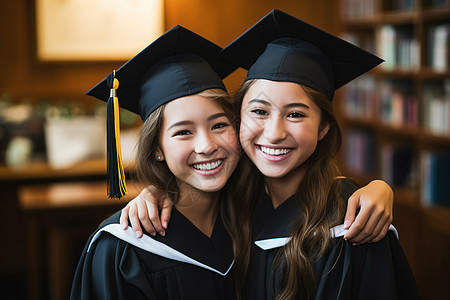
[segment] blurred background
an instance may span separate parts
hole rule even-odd
[[[224,47],[271,10],[278,8],[325,30],[342,37],[384,58],[386,63],[338,91],[334,103],[342,128],[344,139],[341,155],[344,174],[364,185],[373,179],[383,179],[393,187],[395,193],[394,224],[400,232],[400,240],[413,270],[423,299],[450,299],[450,89],[450,0],[278,0],[276,4],[267,0],[189,0],[64,0],[1,0],[0,22],[0,179],[2,216],[0,226],[2,241],[0,249],[0,299],[67,299],[74,271],[84,245],[90,234],[105,217],[121,208],[141,190],[140,185],[130,182],[128,199],[112,200],[106,198],[105,127],[105,104],[84,95],[86,91],[141,50],[159,35],[179,23]],[[125,168],[132,179],[134,146],[141,122],[137,115],[121,111],[121,135]],[[224,81],[230,91],[235,91],[245,76],[244,70],[238,70]]]

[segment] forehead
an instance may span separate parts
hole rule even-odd
[[[164,120],[185,119],[202,119],[207,116],[221,112],[225,112],[221,106],[219,101],[215,101],[211,99],[202,96],[196,95],[190,95],[184,97],[178,98],[170,102],[165,105],[163,114]]]
[[[257,79],[251,86],[248,90],[244,97],[244,102],[247,103],[251,100],[256,99],[265,100],[273,104],[286,104],[286,102],[301,102],[305,104],[308,104],[312,102],[311,100],[305,92],[301,85],[291,82],[274,81],[262,79]]]

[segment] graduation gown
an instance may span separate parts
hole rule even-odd
[[[131,228],[123,230],[119,224],[120,212],[107,219],[88,240],[77,267],[72,287],[70,299],[224,299],[235,299],[235,292],[231,272],[233,261],[232,241],[225,229],[220,217],[218,216],[210,239],[206,236],[178,211],[174,208],[172,212],[171,223],[165,237],[145,235],[138,240]]]
[[[419,299],[418,290],[410,267],[398,240],[395,228],[391,226],[386,237],[380,242],[354,246],[342,239],[346,231],[342,225],[330,229],[335,239],[333,246],[313,264],[317,286],[316,299]],[[275,299],[274,295],[278,294],[282,287],[280,279],[283,270],[272,271],[272,264],[277,253],[289,240],[289,235],[292,222],[298,222],[298,205],[293,196],[274,210],[270,197],[266,196],[259,208],[253,228],[253,251],[249,271],[247,294],[247,299]],[[348,196],[351,194],[345,185],[343,190]]]

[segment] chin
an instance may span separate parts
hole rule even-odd
[[[210,193],[217,192],[221,191],[225,185],[226,181],[225,183],[217,183],[209,184],[207,183],[195,186],[195,188],[196,188],[201,191],[204,192]]]
[[[258,168],[263,175],[268,178],[281,178],[285,175],[286,171],[285,170],[269,169],[268,169],[267,166],[260,168],[258,166]]]

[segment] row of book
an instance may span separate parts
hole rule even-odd
[[[417,1],[415,0],[391,0],[390,2],[391,6],[390,9],[391,11],[400,12],[407,12],[414,11],[416,8]]]
[[[357,33],[348,31],[341,33],[340,37],[345,40],[369,52],[374,53],[376,52],[376,46],[375,48],[376,43],[375,39],[374,34],[366,32],[361,32]]]
[[[389,144],[385,144],[381,149],[381,178],[392,186],[413,187],[417,182],[417,167],[413,155],[413,148],[408,145],[396,146]]]
[[[344,18],[349,19],[359,19],[376,16],[375,15],[379,6],[383,11],[388,12],[390,11],[395,12],[412,12],[418,9],[418,0],[394,0],[384,1],[383,6],[381,4],[382,0],[341,0],[341,13]],[[427,3],[429,8],[439,8],[446,7],[450,6],[450,0],[429,0]]]
[[[341,14],[344,19],[359,19],[363,18],[372,17],[375,15],[376,11],[377,0],[341,0]]]
[[[376,161],[374,150],[375,146],[373,135],[371,132],[353,128],[348,130],[347,129],[344,139],[344,146],[345,144],[344,152],[344,159],[346,168],[355,174],[363,175],[372,174],[375,168],[374,161]]]
[[[374,176],[375,171],[380,169],[380,178],[392,186],[397,187],[415,188],[420,187],[421,195],[421,201],[427,206],[437,205],[450,207],[450,150],[438,152],[424,151],[417,155],[412,145],[386,144],[381,147],[379,162],[379,166],[376,165],[377,155],[374,151],[375,147],[373,133],[358,129],[350,129],[345,136],[345,148],[344,156],[346,168],[353,174],[357,176]]]
[[[418,100],[414,93],[411,89],[411,85],[406,84],[399,82],[394,82],[390,80],[383,80],[380,85],[380,118],[383,123],[396,127],[411,128],[418,128],[419,119]]]
[[[450,45],[450,24],[438,24],[440,25],[431,26],[428,30],[428,64],[431,68],[437,72],[443,72],[449,70],[449,57],[450,53],[449,49]]]
[[[422,200],[425,206],[436,206],[434,205],[450,207],[450,149],[446,152],[426,152],[422,153],[422,180],[421,178],[422,186]]]
[[[383,25],[379,30],[379,34],[376,42],[372,35],[361,35],[359,36],[354,33],[346,32],[341,35],[342,38],[368,51],[377,53],[386,61],[380,66],[384,69],[389,71],[396,70],[417,70],[420,66],[420,46],[413,34],[413,30],[412,26],[403,26]],[[440,24],[428,27],[427,36],[428,40],[427,45],[427,61],[425,64],[436,72],[447,72],[450,68],[450,24]]]
[[[395,70],[399,69],[410,70],[417,70],[420,66],[420,46],[417,40],[414,36],[414,31],[412,27],[403,26],[383,25],[380,29],[377,41],[377,52],[385,61],[381,66],[387,70]],[[437,24],[439,25],[430,26],[428,30],[428,47],[427,51],[428,57],[427,66],[438,72],[444,72],[449,70],[450,64],[450,24]]]
[[[424,103],[424,110],[423,127],[432,132],[437,134],[446,135],[450,134],[450,78],[444,81],[443,86],[436,83],[432,84],[430,83],[425,86],[424,89],[423,99]]]
[[[379,54],[385,61],[381,66],[387,70],[395,70],[397,69],[412,70],[420,68],[420,47],[417,39],[413,36],[413,32],[412,28],[389,25],[384,25],[380,28],[379,37],[377,41],[377,51]]]
[[[408,145],[398,146],[387,144],[382,147],[381,160],[381,178],[394,187],[413,187],[420,186],[422,203],[426,206],[443,206],[450,207],[450,150],[441,152],[425,151],[421,153],[420,157],[416,158],[412,147],[408,147]],[[421,178],[418,177],[420,167]]]
[[[376,116],[375,112],[376,96],[377,89],[375,80],[373,76],[369,75],[365,75],[349,83],[346,87],[344,91],[345,109],[347,116],[352,117],[366,119],[374,119]]]
[[[429,131],[429,132],[445,136],[450,134],[450,78],[442,81],[427,82],[423,88],[422,100],[420,102],[413,85],[410,81],[386,79],[378,81],[371,75],[365,75],[348,84],[344,90],[344,107],[347,117],[355,119],[370,120],[377,120],[386,125],[404,129],[416,129],[420,127]]]

